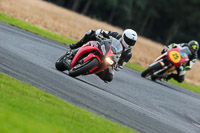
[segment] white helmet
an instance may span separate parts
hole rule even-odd
[[[125,49],[127,49],[132,48],[137,40],[137,34],[134,30],[130,29],[127,29],[123,32],[121,42]]]

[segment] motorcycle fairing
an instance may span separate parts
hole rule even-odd
[[[108,67],[108,63],[107,65],[106,60],[101,60],[104,59],[106,58],[104,57],[108,57],[114,59],[115,62],[116,60],[115,58],[116,54],[120,54],[123,49],[119,41],[119,40],[116,39],[111,37],[110,40],[106,41],[102,41],[100,44],[96,41],[90,41],[86,44],[81,47],[76,54],[73,59],[70,67],[73,68],[75,65],[80,59],[84,54],[89,53],[82,61],[85,62],[91,59],[92,58],[97,58],[100,64],[90,70],[89,71],[87,74],[97,73],[102,71]],[[97,50],[99,53],[100,54],[95,54],[96,52]],[[115,41],[114,45],[113,42],[113,41]],[[115,50],[112,49],[116,48],[115,49]],[[95,52],[95,53],[93,52],[94,50]],[[119,55],[118,57],[120,57]]]
[[[173,65],[177,67],[181,65],[182,65],[183,62],[186,62],[190,60],[187,58],[183,58],[183,55],[182,57],[180,53],[182,52],[179,52],[180,48],[173,48],[175,49],[171,49],[167,51],[167,56],[169,60]]]
[[[85,62],[91,59],[92,58],[97,58],[99,62],[99,65],[98,65],[89,71],[89,73],[91,73],[96,69],[98,68],[101,63],[101,58],[100,60],[99,56],[95,55],[92,53],[90,53],[90,54],[82,60]]]
[[[105,63],[103,63],[103,65],[99,67],[99,66],[97,66],[89,71],[90,75],[92,73],[97,73],[102,71],[106,69],[107,67],[108,69],[108,65]],[[113,57],[116,55],[112,53],[111,46],[108,52],[105,56],[108,57]],[[100,69],[95,69],[97,68],[100,67],[98,68]],[[102,61],[105,62],[107,61]],[[100,59],[100,58],[99,57],[99,59]],[[100,65],[100,64],[99,63],[99,65]]]
[[[71,68],[73,68],[76,63],[80,58],[81,57],[86,53],[93,51],[97,51],[101,52],[99,53],[102,54],[101,51],[99,51],[99,49],[95,46],[88,43],[86,44],[79,49],[77,53],[74,57],[71,64]],[[93,58],[95,55],[95,57],[99,57],[98,56],[93,54],[94,56],[91,56],[91,55],[86,59]],[[101,63],[100,59],[98,58],[97,58],[100,62]],[[84,61],[86,61],[85,59]]]
[[[166,53],[165,53],[161,55],[157,58],[156,58],[154,62],[158,61],[159,60],[168,54]]]

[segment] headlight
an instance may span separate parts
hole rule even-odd
[[[114,61],[108,57],[106,57],[106,61],[111,65],[115,64],[114,63]]]

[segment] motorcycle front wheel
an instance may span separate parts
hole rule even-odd
[[[162,68],[161,64],[158,62],[156,63],[147,69],[143,72],[141,74],[142,77],[147,77],[151,75],[156,71]]]
[[[99,63],[99,62],[97,58],[92,58],[92,59],[85,62],[76,64],[69,72],[69,75],[73,77],[79,76],[80,75],[85,74],[90,71],[90,70],[100,64]]]

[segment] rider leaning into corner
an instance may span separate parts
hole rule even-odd
[[[173,78],[180,83],[184,81],[185,77],[186,71],[191,70],[192,67],[195,63],[198,57],[198,54],[197,53],[199,49],[199,45],[197,41],[191,40],[193,41],[191,41],[187,43],[183,43],[179,44],[173,43],[167,46],[168,49],[170,49],[178,47],[188,47],[190,49],[191,53],[188,63],[184,66],[181,66],[177,68],[177,74],[170,74],[166,79],[167,81],[172,78]],[[161,53],[163,54],[164,53],[168,50],[164,49],[163,49]]]
[[[67,53],[69,58],[73,59],[73,58],[80,47],[82,46],[89,41],[98,41],[99,38],[108,38],[109,40],[109,36],[111,36],[119,40],[121,45],[123,46],[123,50],[121,54],[121,56],[117,63],[115,67],[110,67],[103,71],[96,74],[98,76],[104,81],[106,82],[110,82],[113,80],[114,70],[115,69],[116,71],[120,71],[127,62],[131,59],[132,55],[132,48],[135,44],[137,40],[137,34],[134,30],[130,29],[128,29],[124,30],[123,34],[117,33],[118,32],[107,31],[100,29],[99,29],[95,31],[91,30],[89,30],[81,40],[76,43],[74,43],[70,44],[70,47],[71,51]],[[69,61],[68,64],[70,65]]]

